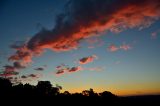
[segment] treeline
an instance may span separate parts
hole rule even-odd
[[[41,102],[46,103],[57,104],[76,105],[91,105],[91,104],[95,105],[96,104],[98,106],[104,104],[111,106],[114,105],[125,105],[127,106],[134,105],[134,106],[142,104],[143,105],[155,105],[159,104],[160,106],[160,96],[147,96],[127,97],[119,97],[115,95],[108,91],[104,91],[100,93],[98,93],[94,92],[94,90],[90,88],[89,90],[84,90],[80,93],[71,93],[67,91],[61,92],[60,92],[62,89],[62,87],[58,85],[53,86],[50,82],[51,81],[38,81],[37,85],[23,84],[22,83],[16,84],[11,83],[10,79],[0,78],[0,98],[1,102],[9,103],[13,103],[15,102],[17,106],[17,102],[14,101],[19,101],[26,103],[32,103],[28,101],[31,101],[37,104],[41,104]],[[9,101],[13,101],[14,102],[7,102]]]
[[[38,96],[55,97],[71,97],[69,96],[78,97],[90,97],[94,98],[103,97],[110,99],[116,98],[117,96],[108,91],[106,91],[99,93],[93,92],[95,91],[91,88],[88,90],[84,90],[80,93],[71,93],[68,91],[60,92],[61,89],[62,91],[62,87],[58,85],[54,86],[49,82],[51,81],[38,81],[37,85],[36,86],[32,85],[31,85],[28,83],[24,84],[20,83],[15,85],[11,83],[11,81],[7,79],[3,78],[0,78],[0,93],[2,97],[2,95],[5,96]]]

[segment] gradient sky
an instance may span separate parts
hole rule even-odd
[[[37,80],[48,80],[52,82],[52,84],[58,84],[62,86],[64,91],[67,90],[71,92],[80,92],[86,89],[93,88],[97,92],[108,90],[118,95],[130,95],[153,94],[160,94],[160,28],[160,20],[158,19],[149,26],[140,30],[138,27],[130,28],[117,33],[109,31],[105,31],[101,33],[96,36],[90,38],[84,39],[80,41],[79,48],[75,50],[71,50],[63,52],[57,52],[47,49],[41,55],[32,58],[32,62],[26,68],[18,70],[20,73],[17,77],[21,77],[22,75],[37,74],[40,78],[33,78],[30,80],[26,80],[22,79],[22,82],[26,83],[37,84]],[[31,38],[43,28],[49,29],[53,29],[56,23],[55,21],[57,15],[65,10],[64,7],[68,0],[1,0],[0,3],[0,63],[1,71],[3,71],[5,65],[11,65],[13,61],[8,61],[8,57],[15,53],[15,50],[11,49],[10,45],[17,41],[24,41]],[[81,66],[82,70],[75,72],[69,73],[65,73],[61,75],[56,75],[56,67],[62,64],[68,65],[68,67],[72,67]],[[84,57],[93,56],[93,54],[97,56],[93,61],[87,64],[79,64],[78,61]],[[35,70],[35,68],[43,67],[44,69],[43,71],[39,71]],[[118,48],[117,50],[110,50],[109,47],[114,46]],[[123,49],[122,45],[128,46],[130,48]]]

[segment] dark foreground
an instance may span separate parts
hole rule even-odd
[[[38,104],[46,106],[47,105],[53,105],[51,106],[58,105],[72,105],[76,106],[83,105],[89,105],[106,106],[110,106],[114,105],[118,106],[140,106],[138,105],[147,106],[160,106],[160,95],[154,95],[140,96],[120,97],[115,95],[108,91],[104,91],[100,93],[97,93],[92,89],[82,91],[82,93],[72,93],[72,94],[67,91],[60,93],[60,89],[61,91],[62,87],[58,85],[57,84],[54,88],[49,81],[39,81],[37,85],[35,86],[28,84],[20,84],[22,83],[15,84],[11,83],[11,81],[7,79],[1,78],[0,79],[0,100],[1,104],[5,104],[5,105],[9,104],[14,105],[38,105]]]

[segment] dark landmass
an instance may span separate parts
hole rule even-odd
[[[57,105],[55,104],[62,105],[62,104],[69,105],[76,105],[74,106],[81,105],[106,105],[104,106],[110,105],[108,106],[117,105],[124,105],[128,106],[133,105],[135,106],[140,105],[144,106],[145,105],[152,105],[150,106],[160,105],[160,95],[153,95],[135,96],[131,96],[123,97],[117,96],[108,91],[104,91],[100,93],[96,93],[91,87],[89,90],[84,90],[80,93],[70,93],[67,91],[62,92],[64,93],[60,93],[60,91],[62,88],[61,86],[57,85],[54,87],[52,85],[49,81],[39,81],[37,85],[35,86],[28,84],[21,84],[23,83],[15,84],[11,83],[10,79],[0,78],[0,97],[1,103],[3,102],[6,104],[16,104],[20,102],[22,102],[26,105],[30,105],[30,103],[35,104],[40,104],[42,103],[46,105],[48,104]]]

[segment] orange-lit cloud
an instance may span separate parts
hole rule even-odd
[[[56,75],[60,75],[64,74],[64,73],[69,71],[70,70],[69,66],[68,66],[64,64],[60,64],[62,65],[58,65],[56,68]]]
[[[67,73],[76,72],[84,69],[80,66],[72,67],[70,67],[64,64],[57,66],[56,69],[56,75],[61,75]]]
[[[76,66],[78,67],[73,67],[68,70],[68,72],[74,72],[82,70],[82,67],[80,66]]]
[[[25,63],[29,63],[32,62],[32,57],[37,56],[38,56],[44,52],[44,49],[50,49],[56,52],[61,52],[76,49],[79,47],[79,43],[83,40],[87,38],[92,37],[104,31],[109,31],[117,33],[127,29],[133,28],[138,27],[136,28],[142,29],[151,25],[155,20],[159,19],[160,15],[160,4],[159,0],[116,0],[112,1],[104,0],[84,0],[74,1],[75,0],[68,2],[66,6],[66,13],[59,14],[57,17],[54,28],[52,30],[44,29],[43,29],[32,37],[29,41],[25,42],[24,45],[18,46],[12,46],[12,48],[17,49],[16,53],[9,57],[9,60],[16,61],[21,61]],[[112,47],[111,51],[116,51],[117,49],[113,47]],[[121,47],[126,50],[126,47]]]
[[[79,64],[87,64],[94,61],[94,60],[98,58],[96,55],[91,55],[93,56],[84,57],[80,59],[79,60]]]

